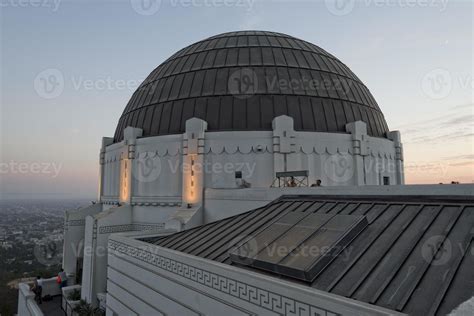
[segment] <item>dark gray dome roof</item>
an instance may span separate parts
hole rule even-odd
[[[295,130],[302,131],[335,132],[345,132],[345,124],[359,120],[366,122],[369,136],[384,137],[388,129],[384,116],[370,92],[351,70],[335,57],[319,47],[305,41],[280,33],[256,31],[242,31],[217,35],[183,48],[153,70],[134,93],[120,118],[114,137],[116,142],[122,140],[124,127],[130,126],[142,128],[144,137],[160,135],[184,133],[186,119],[197,116],[208,122],[208,131],[239,131],[272,130],[272,119],[283,114],[293,117]]]

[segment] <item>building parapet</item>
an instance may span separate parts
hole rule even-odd
[[[18,316],[43,316],[43,313],[37,304],[34,299],[35,295],[30,289],[30,285],[27,283],[19,283],[18,311]]]
[[[118,305],[115,298],[120,297],[137,295],[123,290],[125,284],[118,284],[122,282],[130,282],[134,287],[152,289],[158,292],[162,289],[156,288],[158,278],[163,278],[170,282],[169,291],[189,291],[195,296],[202,296],[202,300],[212,301],[216,305],[196,304],[196,299],[190,299],[185,295],[181,297],[175,296],[173,303],[166,306],[167,310],[162,312],[173,313],[179,309],[186,308],[202,314],[212,314],[209,309],[218,310],[222,312],[244,312],[258,314],[291,314],[352,315],[356,314],[373,315],[402,315],[394,311],[359,302],[315,289],[249,271],[242,272],[240,268],[235,267],[160,247],[137,240],[125,235],[112,235],[109,240],[109,257],[108,268],[111,277],[109,281],[107,309],[112,311],[123,308],[136,312],[145,304],[149,308],[166,308],[151,301],[147,301],[137,305],[130,306]],[[134,271],[127,271],[128,266],[133,266]],[[138,299],[146,300],[145,296],[138,295]],[[129,302],[137,301],[137,297],[132,297]]]

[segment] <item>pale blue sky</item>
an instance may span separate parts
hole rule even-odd
[[[390,128],[401,130],[404,143],[408,182],[436,182],[455,180],[471,183],[474,178],[473,151],[473,5],[471,1],[437,0],[381,0],[346,1],[349,5],[336,12],[330,1],[313,1],[227,0],[227,5],[216,6],[216,0],[162,0],[157,12],[151,15],[140,14],[133,8],[140,0],[111,1],[33,0],[1,0],[1,162],[10,164],[1,174],[0,193],[4,196],[94,196],[97,185],[98,154],[101,137],[113,135],[118,118],[137,85],[157,66],[177,50],[194,42],[222,32],[247,29],[277,31],[307,40],[329,51],[349,66],[370,89],[383,111]],[[35,79],[45,69],[57,69],[64,78],[64,89],[58,97],[42,98],[35,89]],[[49,172],[33,172],[31,163],[50,164]],[[430,85],[430,78],[441,76],[441,83],[449,82],[438,90]],[[11,166],[12,162],[28,162],[27,172],[21,172]],[[406,3],[415,3],[415,7],[408,7]]]

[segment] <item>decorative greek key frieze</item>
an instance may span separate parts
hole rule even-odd
[[[165,226],[165,224],[164,223],[156,224],[140,224],[134,223],[136,224],[132,224],[134,230],[139,231],[143,231],[159,229],[163,229]]]
[[[99,229],[99,234],[104,234],[121,232],[132,231],[144,231],[164,228],[164,223],[152,224],[139,224],[136,223],[132,224],[117,225],[105,226],[100,226]]]
[[[104,226],[100,226],[99,229],[99,234],[104,234],[120,232],[131,231],[133,230],[133,224],[126,224],[124,225],[118,225]]]
[[[224,293],[279,314],[288,315],[336,316],[340,314],[300,301],[294,299],[241,281],[235,280],[219,274],[162,256],[140,248],[130,246],[114,240],[109,240],[108,250],[115,251],[129,256],[190,280],[205,286]]]

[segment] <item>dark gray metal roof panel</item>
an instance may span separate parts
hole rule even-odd
[[[443,292],[440,292],[439,298],[437,297],[436,303],[441,300],[438,311],[438,314],[445,315],[449,313],[462,302],[474,297],[474,289],[472,285],[474,278],[474,239],[471,238],[470,244],[467,248],[454,277],[451,282],[446,282],[443,286]],[[449,290],[445,291],[447,286]],[[474,213],[474,210],[470,211]]]
[[[291,228],[285,229],[274,224],[287,218],[297,219],[308,214],[316,214],[364,216],[369,224],[347,246],[340,254],[324,265],[310,283],[276,273],[266,272],[250,267],[238,265],[241,267],[310,286],[346,297],[396,310],[413,315],[446,315],[461,303],[474,295],[474,201],[470,199],[457,199],[450,197],[434,197],[414,196],[410,197],[310,196],[285,196],[264,207],[235,216],[168,236],[143,239],[154,244],[227,264],[234,264],[228,252],[248,242],[249,238],[266,234],[278,242],[288,244],[288,238],[301,237],[305,232],[286,235]]]
[[[122,140],[125,127],[130,126],[142,128],[144,137],[185,132],[183,128],[178,129],[142,123],[148,122],[149,108],[161,108],[165,102],[171,107],[179,106],[180,102],[191,99],[196,102],[206,97],[217,100],[221,109],[232,108],[232,99],[242,99],[244,92],[229,91],[228,83],[235,71],[248,69],[256,74],[256,90],[253,97],[259,100],[249,110],[247,118],[257,113],[264,113],[257,124],[238,124],[231,130],[269,130],[274,117],[285,114],[295,118],[295,129],[303,131],[338,132],[345,132],[345,124],[358,117],[345,113],[354,107],[363,112],[359,118],[367,123],[370,136],[385,137],[388,128],[382,113],[375,100],[368,90],[349,68],[336,58],[319,47],[301,40],[280,33],[253,31],[224,33],[188,46],[172,56],[150,73],[131,98],[119,120],[114,137],[115,141]],[[284,96],[299,96],[308,95],[312,102],[325,103],[329,108],[313,108],[313,114],[301,120],[300,103]],[[282,110],[271,113],[263,110],[260,100],[269,96],[283,96],[281,100],[285,105]],[[209,122],[208,131],[222,131],[219,114],[214,122]],[[171,121],[173,111],[165,111],[163,122]],[[317,122],[318,117],[327,115],[328,122],[324,125]],[[144,120],[132,120],[130,117],[135,115],[141,117],[145,116]],[[314,79],[315,87],[304,83]],[[279,87],[278,80],[284,80],[287,82]],[[338,107],[342,100],[346,105],[342,108]],[[203,113],[199,118],[206,119],[207,115]],[[184,115],[179,121],[185,120]],[[158,120],[157,125],[163,124]]]

